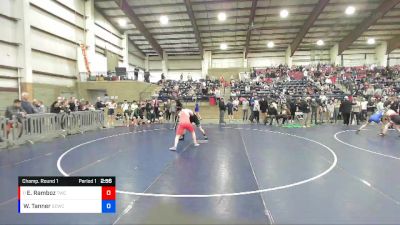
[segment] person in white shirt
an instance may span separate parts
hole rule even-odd
[[[249,102],[245,97],[242,102],[243,119],[243,121],[247,120],[248,118]]]
[[[258,124],[259,124],[260,114],[260,105],[258,100],[255,100],[254,103],[253,108],[253,112],[254,118],[257,123]]]
[[[334,100],[329,100],[331,101],[328,101],[327,107],[328,119],[330,123],[333,123],[334,115],[335,105],[333,101]]]
[[[234,99],[232,103],[233,105],[234,111],[238,111],[239,102],[238,98],[235,98],[235,101]]]
[[[362,121],[365,121],[367,118],[367,114],[368,102],[364,97],[361,102],[361,113],[360,117]]]
[[[361,109],[361,102],[357,99],[356,99],[352,106],[352,110],[351,115],[350,124],[352,124],[354,119],[355,116],[356,118],[357,125],[359,125]]]
[[[309,79],[308,78],[308,70],[306,69],[304,69],[303,74],[305,80]]]
[[[377,111],[382,112],[384,111],[384,101],[383,103],[382,99],[380,99],[376,106],[377,110]]]
[[[108,119],[107,123],[108,127],[110,127],[114,126],[115,117],[115,113],[117,106],[117,102],[116,104],[115,100],[111,100],[111,101],[107,103],[108,107]]]
[[[124,125],[129,126],[129,122],[131,114],[129,110],[130,110],[129,108],[129,104],[126,99],[125,101],[124,99],[124,101],[121,106],[122,112],[123,110],[124,120]]]
[[[221,93],[219,89],[216,89],[215,92],[215,96],[217,100],[221,97]]]

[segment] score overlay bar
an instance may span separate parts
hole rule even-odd
[[[116,182],[115,177],[18,177],[18,212],[21,213],[116,213],[116,190],[115,186]]]

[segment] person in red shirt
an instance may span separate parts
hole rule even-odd
[[[178,143],[180,138],[185,132],[187,130],[192,134],[193,142],[194,142],[194,146],[199,146],[199,144],[197,141],[196,134],[191,122],[190,121],[190,116],[195,114],[193,112],[193,111],[189,109],[183,109],[179,112],[178,116],[179,118],[179,122],[177,127],[175,139],[174,144],[175,145],[169,149],[172,151],[176,151]]]

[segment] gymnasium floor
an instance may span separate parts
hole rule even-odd
[[[372,126],[359,134],[341,125],[316,127],[305,129],[289,129],[259,125],[205,125],[210,140],[196,148],[188,135],[179,145],[177,153],[169,151],[174,134],[169,125],[152,125],[140,129],[126,128],[109,129],[61,138],[49,142],[23,146],[18,149],[0,150],[0,224],[174,224],[400,224],[400,139],[395,131],[390,131],[388,136],[381,138],[376,127]],[[17,175],[58,176],[65,174],[77,176],[117,176],[117,213],[109,215],[94,214],[54,214],[42,215],[17,213]]]

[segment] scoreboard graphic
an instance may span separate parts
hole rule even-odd
[[[116,182],[115,177],[18,177],[18,213],[116,213]]]

